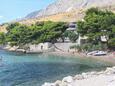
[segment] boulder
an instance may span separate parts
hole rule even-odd
[[[81,75],[76,75],[76,76],[72,78],[75,80],[81,80],[85,78]]]
[[[49,83],[45,82],[42,86],[55,86],[55,84],[53,83]]]
[[[61,86],[62,82],[59,80],[58,79],[55,83],[54,82],[55,86]]]
[[[62,82],[72,83],[73,81],[73,77],[72,76],[68,76],[68,77],[63,78]]]
[[[104,74],[110,75],[108,74],[115,74],[115,69],[113,68],[107,68],[105,72],[104,70]]]

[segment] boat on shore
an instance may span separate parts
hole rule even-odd
[[[94,51],[87,53],[87,55],[100,56],[108,55],[107,54],[107,52],[103,51]]]

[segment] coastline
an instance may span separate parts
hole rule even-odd
[[[85,59],[84,58],[94,59],[94,60],[106,62],[113,65],[114,67],[115,63],[115,57],[114,53],[113,55],[109,53],[109,54],[103,56],[99,56],[87,55],[84,53],[80,53],[73,51],[68,52],[66,51],[58,51],[54,50],[56,51],[53,51],[49,52],[51,51],[47,52],[48,51],[42,52],[43,51],[35,52],[30,52],[26,53],[26,50],[22,49],[17,49],[17,50],[14,48],[6,49],[8,48],[2,48],[2,49],[7,51],[16,52],[30,54],[42,54],[40,53],[45,54],[54,55],[68,57],[72,58],[70,57],[79,58],[77,57]]]
[[[115,65],[115,54],[112,54],[108,53],[107,55],[101,56],[85,55],[87,54],[83,53],[79,53],[74,51],[68,51],[70,52],[64,51],[55,51],[57,50],[51,51],[47,51],[43,52],[41,51],[37,52],[31,51],[33,52],[27,52],[26,50],[22,49],[17,49],[17,47],[10,47],[12,48],[6,47],[5,47],[0,48],[7,51],[16,52],[22,53],[33,54],[41,54],[41,53],[45,54],[54,55],[68,57],[70,57],[79,58],[77,57],[82,58],[87,58],[101,61],[106,62],[114,65],[113,66]]]
[[[49,83],[45,82],[42,86],[98,86],[96,85],[101,86],[115,86],[115,67],[111,67],[113,68],[108,68],[104,71],[98,72],[94,72],[96,71],[84,73],[77,75],[73,76],[69,76],[65,77],[61,80],[57,80],[57,81],[53,83]]]
[[[30,54],[39,54],[43,53],[44,54],[55,55],[59,56],[70,57],[71,58],[72,57],[79,58],[77,57],[82,58],[89,58],[90,59],[91,58],[92,59],[101,61],[109,63],[114,65],[113,66],[115,65],[115,52],[114,54],[108,53],[106,54],[108,55],[100,56],[86,55],[86,53],[79,53],[74,50],[64,51],[56,50],[56,49],[53,51],[46,51],[48,50],[44,51],[40,50],[42,51],[28,51],[24,49],[18,49],[18,45],[16,48],[16,46],[12,47],[8,46],[7,47],[3,47],[2,49],[7,51],[16,52]]]
[[[111,67],[113,68],[108,68],[104,71],[98,72],[94,72],[96,71],[84,73],[77,75],[73,76],[69,76],[65,77],[61,80],[57,80],[56,82],[52,83],[47,83],[47,82],[42,85],[43,86],[84,86],[85,83],[85,86],[97,86],[98,83],[103,83],[98,85],[99,86],[114,86],[115,84],[115,67]],[[115,60],[114,55],[113,57],[110,53],[110,55],[100,56],[89,56],[83,53],[78,53],[68,52],[64,52],[57,51],[53,52],[45,52],[42,54],[54,55],[63,56],[69,58],[73,57],[76,58],[83,58],[84,60],[88,58],[89,60],[90,58],[98,61],[102,61],[107,62],[114,65],[112,66],[115,66]],[[89,82],[93,82],[91,83],[89,85]],[[104,84],[108,83],[107,84],[107,85]]]
[[[108,68],[104,71],[97,72],[95,71],[84,73],[73,76],[69,76],[65,77],[61,80],[58,80],[53,83],[46,82],[41,86],[85,86],[83,85],[88,86],[97,86],[98,83],[98,86],[115,86],[115,67],[112,67],[113,68]],[[115,56],[110,54],[109,55],[101,56],[90,56],[82,53],[78,53],[64,52],[51,52],[47,54],[54,55],[69,57],[73,57],[78,58],[78,57],[83,58],[89,58],[97,60],[106,62],[112,64],[114,66],[115,66]]]
[[[47,54],[52,55],[62,56],[67,57],[68,57],[72,58],[70,57],[79,58],[77,57],[85,59],[87,58],[92,59],[99,61],[97,60],[109,63],[113,65],[114,67],[115,63],[115,56],[110,54],[110,55],[101,56],[97,56],[87,55],[83,53],[76,53],[78,52],[74,53],[70,52],[64,52],[57,51],[53,52],[47,52]]]

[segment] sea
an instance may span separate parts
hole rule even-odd
[[[86,57],[82,58],[75,56],[77,57],[69,56],[51,55],[50,55],[46,53],[38,54],[26,54],[13,52],[3,51],[5,50],[0,50],[0,86],[40,86],[46,82],[53,82],[57,80],[61,80],[62,78],[67,76],[69,75],[73,76],[77,74],[84,73],[82,72],[96,71],[105,70],[106,66],[107,67],[113,66],[111,64],[104,62],[92,59]]]

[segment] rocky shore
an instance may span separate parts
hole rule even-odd
[[[47,82],[42,85],[43,86],[115,86],[115,67],[111,67],[113,68],[108,68],[104,71],[98,72],[90,72],[84,73],[77,75],[73,76],[69,76],[65,77],[61,80],[57,80],[56,82],[52,83],[47,83]]]

